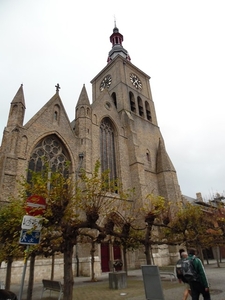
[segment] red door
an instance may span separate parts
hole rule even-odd
[[[101,264],[102,272],[107,272],[111,271],[109,269],[109,262],[110,258],[109,251],[109,244],[107,243],[101,243]]]
[[[110,259],[109,244],[107,243],[102,243],[101,246],[101,264],[102,272],[109,272],[110,270],[109,265]],[[118,245],[114,245],[113,248],[114,256],[114,260],[121,260],[121,251],[119,246]],[[122,267],[116,267],[116,271],[118,271],[122,269]]]
[[[113,248],[114,256],[114,260],[118,260],[121,261],[121,250],[119,246],[118,245],[114,245]],[[116,272],[117,271],[118,271],[122,270],[122,266],[118,265],[115,267]]]

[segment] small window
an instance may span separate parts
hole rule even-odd
[[[59,105],[55,105],[54,107],[53,116],[53,123],[58,123],[60,118],[60,106]]]
[[[113,100],[115,106],[117,109],[117,103],[116,94],[114,91],[111,96]]]
[[[146,160],[145,165],[147,168],[151,167],[151,158],[149,149],[146,149]]]

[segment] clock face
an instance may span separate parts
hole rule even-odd
[[[103,79],[100,85],[100,91],[102,91],[106,88],[109,88],[112,82],[112,79],[111,75],[106,75]]]
[[[134,88],[141,89],[142,89],[142,85],[141,81],[138,77],[138,76],[132,73],[130,75],[130,79],[131,83],[136,87]]]

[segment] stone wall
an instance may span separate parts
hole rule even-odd
[[[35,269],[34,282],[41,282],[42,279],[50,279],[51,277],[52,259],[36,259],[35,264]],[[11,284],[17,284],[21,282],[24,265],[24,261],[14,261],[12,267]],[[79,276],[84,276],[91,277],[91,260],[90,256],[85,258],[79,258]],[[59,280],[63,282],[63,268],[64,264],[63,262],[63,258],[56,258],[54,265],[54,280]],[[5,282],[6,273],[6,269],[7,265],[3,262],[0,269],[0,282]],[[100,261],[99,257],[95,257],[95,276],[98,277],[101,273],[101,268]],[[28,283],[29,275],[29,268],[30,264],[28,259],[26,271],[25,282],[26,285]],[[75,260],[73,262],[73,271],[75,278],[77,275],[77,264]]]

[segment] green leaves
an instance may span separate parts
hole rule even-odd
[[[9,257],[20,257],[24,254],[22,252],[24,247],[19,244],[19,240],[23,215],[25,214],[24,205],[23,201],[16,199],[11,199],[10,203],[6,205],[1,206],[0,213],[0,242],[1,246],[0,257],[0,261],[8,261]]]
[[[214,246],[217,244],[222,242],[222,231],[218,227],[218,223],[216,214],[216,210],[208,205],[194,205],[188,202],[184,205],[180,205],[180,207],[170,224],[170,229],[167,229],[165,233],[168,239],[171,241],[179,243],[184,243],[188,246],[192,246],[196,247],[196,245],[206,248]]]

